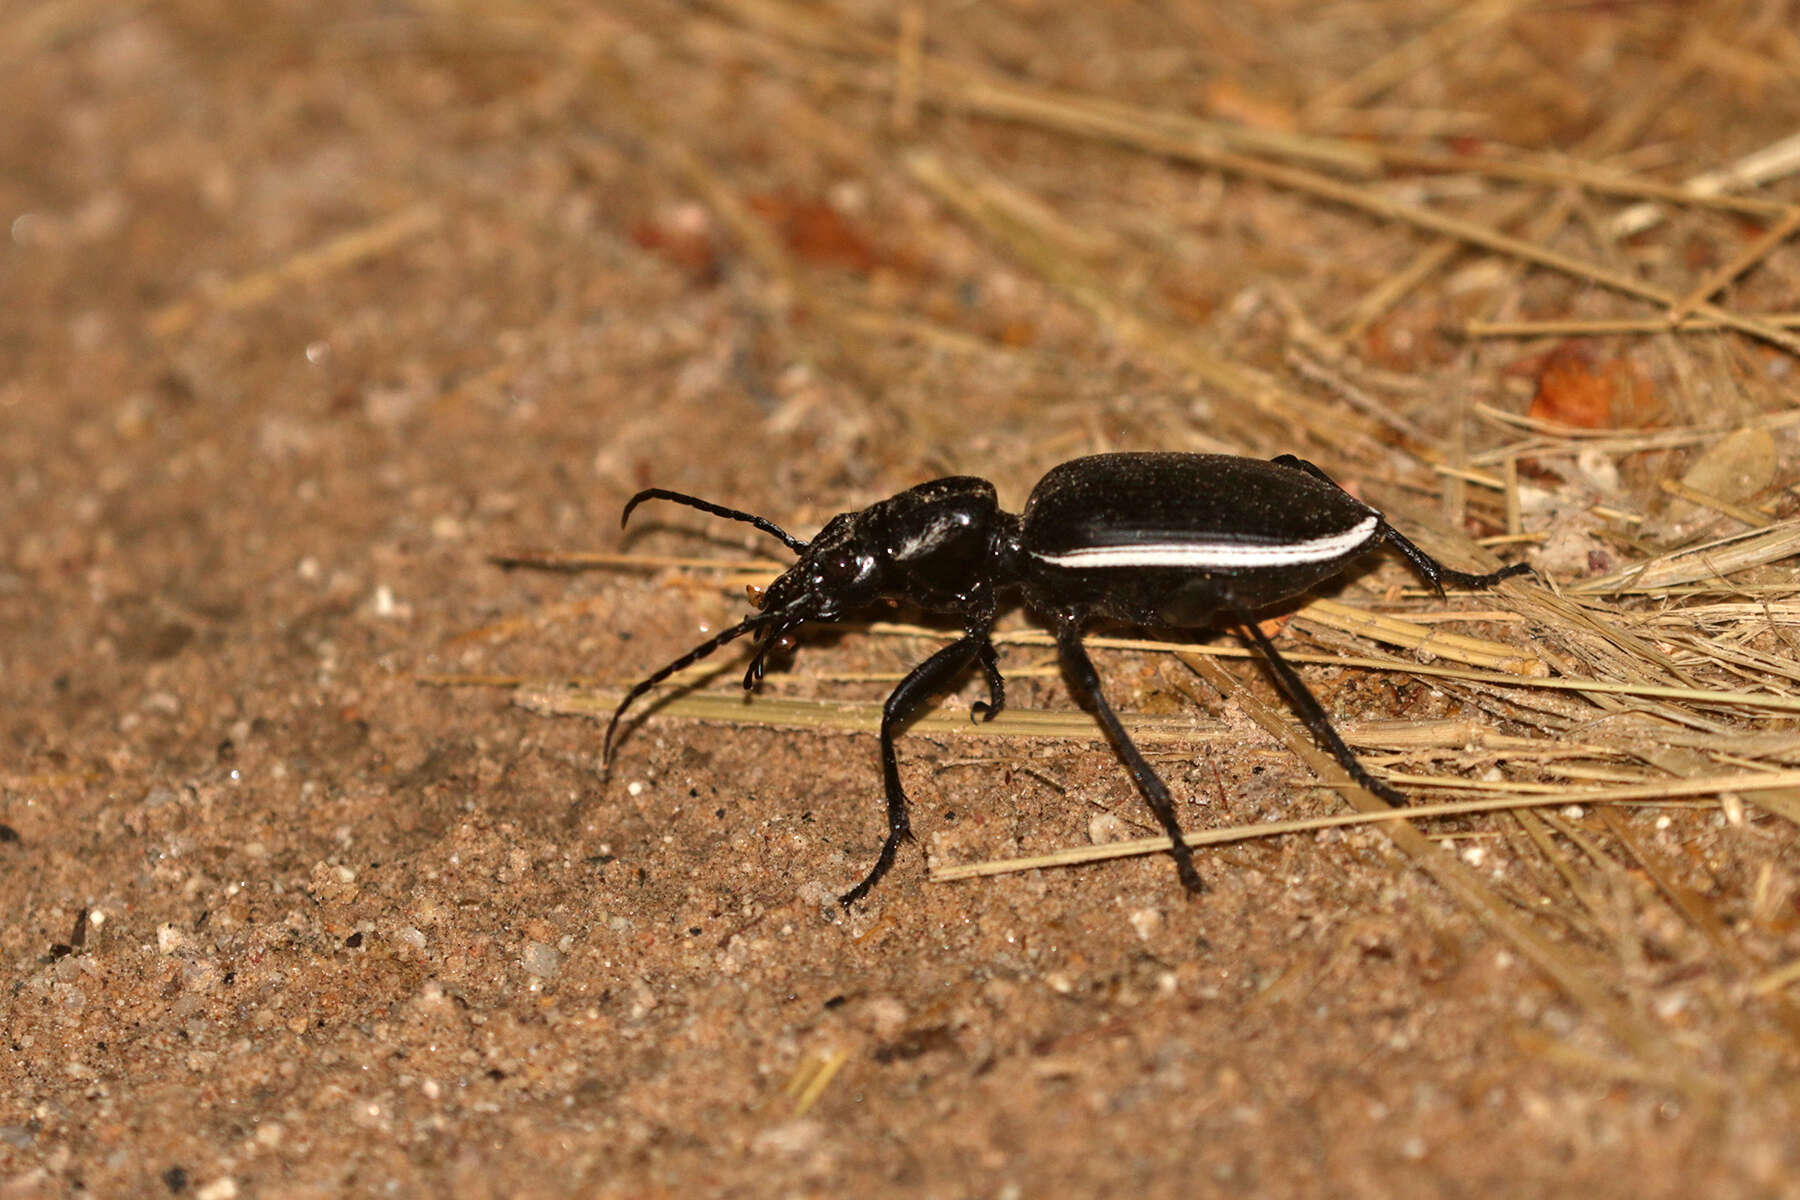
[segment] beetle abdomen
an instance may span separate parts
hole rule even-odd
[[[1276,463],[1230,456],[1174,453],[1119,453],[1078,458],[1052,469],[1033,490],[1023,514],[1023,548],[1038,557],[1096,554],[1121,548],[1158,546],[1190,548],[1188,557],[1165,565],[1189,565],[1195,547],[1217,547],[1221,567],[1343,557],[1374,532],[1376,513],[1341,490],[1296,469]]]
[[[1028,591],[1076,597],[1095,615],[1176,625],[1199,624],[1219,611],[1256,609],[1281,601],[1340,571],[1346,560],[1375,543],[1381,519],[1375,511],[1329,483],[1284,464],[1229,456],[1171,453],[1119,453],[1076,459],[1052,469],[1033,491],[1022,516],[1021,549],[1025,552]]]

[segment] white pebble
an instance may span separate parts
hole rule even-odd
[[[544,943],[534,941],[527,943],[522,959],[525,970],[535,977],[546,980],[552,978],[559,970],[562,956],[554,947]]]
[[[1149,941],[1162,930],[1164,922],[1163,914],[1157,909],[1147,907],[1138,909],[1130,914],[1128,919],[1138,937],[1144,941]]]

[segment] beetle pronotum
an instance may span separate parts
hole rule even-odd
[[[1443,567],[1309,462],[1287,455],[1271,460],[1181,453],[1116,453],[1079,458],[1053,468],[1034,488],[1021,515],[1001,511],[991,482],[961,475],[923,483],[858,512],[837,514],[811,541],[800,540],[765,518],[664,489],[644,489],[626,504],[621,523],[645,500],[665,500],[752,525],[782,541],[799,559],[757,597],[758,611],[695,647],[629,689],[613,714],[604,743],[608,761],[621,718],[634,701],[662,680],[746,633],[756,639],[742,685],[750,690],[761,680],[767,655],[807,622],[828,622],[883,598],[959,619],[964,635],[918,664],[888,696],[879,730],[889,831],[867,877],[839,897],[846,906],[861,898],[887,873],[910,830],[907,800],[898,773],[895,736],[925,700],[977,662],[985,674],[990,698],[974,706],[976,715],[991,719],[1004,705],[1004,683],[990,633],[1002,592],[1013,589],[1053,627],[1064,667],[1079,694],[1085,697],[1172,845],[1170,853],[1185,888],[1203,891],[1166,786],[1129,736],[1106,698],[1081,633],[1094,620],[1185,630],[1227,620],[1265,658],[1277,683],[1304,723],[1356,781],[1394,804],[1403,797],[1363,769],[1295,670],[1281,656],[1252,616],[1341,572],[1353,559],[1383,544],[1395,547],[1441,596],[1444,584],[1482,590],[1531,569],[1523,563],[1476,575]]]

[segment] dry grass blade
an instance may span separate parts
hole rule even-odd
[[[1490,338],[1597,337],[1636,334],[1653,334],[1669,331],[1671,326],[1666,316],[1650,316],[1641,318],[1516,320],[1509,321],[1470,319],[1461,326],[1462,335],[1472,338]],[[1727,326],[1714,319],[1686,316],[1672,326],[1675,332],[1717,331]],[[1800,314],[1784,312],[1751,314],[1754,319],[1769,326],[1786,329],[1800,328]]]
[[[1599,816],[1609,831],[1651,878],[1658,889],[1681,915],[1725,958],[1741,969],[1752,965],[1743,950],[1731,939],[1717,913],[1703,897],[1677,882],[1667,866],[1645,848],[1626,822],[1616,812],[1602,809]],[[1731,787],[1720,791],[1734,792],[1742,789]]]
[[[1489,669],[1475,670],[1365,656],[1294,653],[1285,656],[1297,662],[1386,671],[1479,684],[1587,694],[1591,696],[1622,696],[1764,712],[1800,712],[1800,696],[1774,692],[1758,692],[1568,675],[1548,676],[1542,660],[1507,644],[1448,634],[1403,619],[1371,613],[1335,601],[1315,600],[1295,612],[1296,618],[1370,637],[1447,660],[1469,662]],[[1251,657],[1243,648],[1094,635],[1086,640],[1091,648],[1203,655],[1210,657]],[[716,561],[637,555],[551,555],[546,559],[527,554],[522,561],[557,565],[566,558],[571,568],[592,564],[611,566],[714,566]],[[946,640],[957,635],[941,628],[873,622],[863,628],[872,635]],[[1053,648],[1054,637],[1038,629],[997,631],[995,643]],[[519,617],[458,638],[463,641],[536,628],[538,617]],[[707,708],[707,719],[754,721],[740,705],[733,709]],[[779,565],[761,560],[724,563],[730,569],[772,570]],[[570,613],[587,612],[594,602],[582,599],[559,607]],[[1572,606],[1558,604],[1558,611],[1576,613]],[[1794,533],[1793,522],[1780,528]]]
[[[878,733],[883,706],[878,702],[836,701],[755,695],[738,692],[692,692],[649,703],[646,714],[746,725],[866,733]],[[928,711],[910,725],[912,732],[942,736],[1051,738],[1099,741],[1105,737],[1090,715],[1080,710],[1036,710],[1008,707],[992,721],[976,722],[967,711]],[[624,694],[623,690],[594,692],[524,687],[516,693],[512,702],[530,711],[549,716],[573,715],[601,719],[608,717]],[[1201,742],[1224,735],[1198,726],[1192,717],[1135,715],[1123,718],[1133,737],[1145,743],[1162,745]]]
[[[815,1052],[800,1063],[781,1090],[783,1095],[792,1102],[791,1116],[803,1117],[812,1109],[841,1069],[850,1059],[850,1053],[840,1048],[832,1047]]]
[[[1781,789],[1800,785],[1800,769],[1768,774],[1739,774],[1690,779],[1673,779],[1642,785],[1588,789],[1558,787],[1532,794],[1413,805],[1254,823],[1185,833],[1184,842],[1195,848],[1344,827],[1377,826],[1399,821],[1424,821],[1462,815],[1521,811],[1578,804],[1590,806]],[[1169,838],[1156,836],[1065,848],[1047,853],[934,868],[930,877],[937,882],[1008,874],[1046,867],[1080,865],[1168,851]],[[1351,785],[1342,780],[1324,780],[1325,785],[1341,792]]]
[[[1519,676],[1538,677],[1549,674],[1546,665],[1532,653],[1510,644],[1443,631],[1397,615],[1374,612],[1331,599],[1315,598],[1295,611],[1294,617],[1423,655]],[[730,560],[660,555],[522,550],[491,555],[489,560],[500,566],[572,571],[594,568],[716,570],[770,576],[782,571],[784,565],[768,559]],[[1197,650],[1192,643],[1098,636],[1087,640],[1092,647],[1152,651]],[[863,628],[877,635],[940,639],[956,636],[941,628],[874,621]],[[1018,630],[995,633],[996,643],[1053,646],[1054,638],[1038,630]],[[1494,614],[1449,613],[1429,614],[1433,622],[1493,619]],[[1312,660],[1303,656],[1298,661],[1346,663],[1340,656],[1324,656]],[[1211,652],[1237,656],[1243,652],[1223,649]],[[736,580],[729,581],[728,590],[736,590]]]
[[[1342,630],[1439,658],[1505,673],[1501,677],[1543,678],[1549,673],[1540,659],[1505,643],[1447,633],[1388,614],[1379,614],[1335,601],[1316,599],[1294,611],[1292,618]],[[1254,657],[1253,653],[1233,645],[1212,645],[1093,634],[1083,640],[1089,648],[1160,653],[1192,652],[1217,657]],[[1424,673],[1449,672],[1453,677],[1480,680],[1488,676],[1384,659],[1347,657],[1341,654],[1286,654],[1295,661],[1379,669],[1417,669]],[[867,625],[865,631],[878,636],[921,637],[945,641],[958,635],[942,628],[880,622]],[[998,644],[1055,647],[1055,636],[1038,629],[1017,629],[995,632],[993,640]]]
[[[1553,840],[1543,820],[1535,813],[1528,810],[1517,810],[1512,816],[1538,853],[1550,864],[1569,892],[1586,910],[1591,918],[1603,919],[1605,914],[1604,903]]]
[[[644,714],[738,725],[873,734],[880,730],[881,702],[750,695],[734,690],[674,692],[646,707]],[[966,710],[930,710],[912,721],[910,731],[940,738],[983,738],[1103,741],[1105,737],[1091,715],[1080,709],[1032,709],[1010,706],[992,721],[975,721]],[[1484,749],[1517,753],[1543,749],[1541,740],[1505,735],[1466,720],[1378,721],[1344,723],[1339,730],[1346,741],[1361,748],[1401,751]],[[623,689],[584,690],[580,683],[567,686],[506,675],[428,675],[415,677],[421,686],[512,688],[514,704],[541,715],[607,719],[624,693]],[[1136,741],[1153,746],[1193,747],[1236,740],[1234,733],[1188,715],[1126,714],[1120,716]],[[1612,748],[1604,742],[1569,741],[1556,745],[1555,753],[1589,755],[1607,752]],[[671,678],[676,688],[727,672],[724,665],[705,665]],[[862,675],[857,680],[891,682],[899,675]]]
[[[1523,0],[1481,0],[1481,2],[1450,7],[1448,16],[1422,34],[1379,57],[1334,86],[1314,97],[1306,108],[1314,121],[1363,103],[1450,53],[1453,49],[1505,21],[1524,5]]]
[[[81,772],[34,772],[30,773],[0,773],[0,789],[20,791],[86,786],[101,777],[97,773]]]
[[[1568,589],[1576,595],[1605,595],[1623,588],[1656,589],[1703,581],[1722,580],[1735,572],[1776,562],[1800,554],[1800,521],[1788,521],[1777,525],[1745,531],[1698,546],[1676,551],[1592,580],[1584,580]]]
[[[1297,614],[1302,619],[1401,648],[1419,654],[1445,658],[1518,676],[1547,676],[1549,667],[1528,651],[1485,640],[1433,629],[1395,616],[1370,612],[1327,599],[1314,599]]]
[[[202,296],[185,298],[156,310],[149,319],[149,330],[158,337],[170,337],[188,328],[207,309],[230,311],[251,307],[271,299],[289,286],[317,281],[385,252],[401,243],[435,228],[443,219],[442,209],[434,202],[421,202],[359,229],[344,234],[294,255],[274,266],[243,275]]]
[[[1771,712],[1800,712],[1800,695],[1661,685],[1645,681],[1609,680],[1572,676],[1555,677],[1474,670],[1381,658],[1320,654],[1284,653],[1283,657],[1296,662],[1403,672],[1420,676],[1518,688],[1604,695],[1617,695],[1693,703],[1722,708],[1740,707]],[[1242,648],[1095,636],[1084,640],[1092,648],[1202,655],[1211,658],[1250,658],[1256,656]],[[1054,636],[1037,630],[1014,630],[994,635],[996,643],[1054,647]],[[868,633],[952,639],[956,634],[921,626],[870,625]]]
[[[1351,141],[1319,138],[1228,123],[1212,122],[1171,111],[1146,109],[1102,98],[1070,94],[1023,84],[985,72],[977,72],[938,60],[930,60],[931,99],[950,107],[1034,123],[1129,144],[1147,142],[1190,151],[1257,154],[1312,163],[1363,177],[1371,177],[1379,171],[1379,158],[1370,150]]]
[[[1094,106],[1137,123],[1151,122],[1177,136],[1298,161],[1368,177],[1378,173],[1381,163],[1368,147],[1353,140],[1317,136],[1195,117],[1182,112],[1145,110],[1097,98]],[[894,46],[891,40],[868,33],[845,21],[820,16],[818,10],[780,0],[719,0],[718,5],[746,24],[779,39],[860,57],[885,67],[894,59]],[[923,90],[921,102],[945,103],[945,97],[992,88],[1015,104],[1029,104],[1034,95],[1056,104],[1061,94],[1015,82],[968,63],[923,55],[905,68],[915,72]],[[844,82],[865,85],[869,80],[849,75]],[[886,89],[891,85],[884,72],[877,85]],[[906,81],[897,78],[890,83],[897,92]]]
[[[735,560],[715,558],[608,552],[567,551],[522,549],[488,555],[488,562],[500,567],[572,572],[593,569],[650,570],[670,569],[751,572],[771,577],[784,569],[781,563],[762,559]]]
[[[1664,492],[1731,517],[1757,529],[1770,527],[1774,523],[1772,519],[1757,511],[1698,490],[1672,478],[1662,480],[1660,486]]]
[[[1668,866],[1637,838],[1620,815],[1609,809],[1601,809],[1600,814],[1608,829],[1653,880],[1659,890],[1690,925],[1700,933],[1726,963],[1746,975],[1759,966],[1733,937],[1710,900],[1705,896],[1679,883]],[[1800,1037],[1800,1010],[1784,997],[1772,996],[1767,1001],[1791,1037]],[[1736,793],[1740,788],[1722,789]]]
[[[1750,985],[1751,993],[1759,995],[1766,994],[1780,990],[1800,980],[1800,959],[1762,975]]]
[[[1682,190],[1696,196],[1717,196],[1735,188],[1755,187],[1800,169],[1800,133],[1795,133],[1750,153],[1723,167],[1696,175],[1684,183]],[[1623,239],[1640,233],[1662,220],[1664,215],[1654,203],[1634,206],[1619,214],[1610,222],[1607,231],[1614,239]]]
[[[1374,150],[1388,167],[1478,175],[1493,179],[1565,187],[1574,185],[1596,194],[1651,199],[1682,206],[1727,211],[1754,218],[1779,218],[1790,208],[1778,199],[1717,193],[1702,193],[1641,176],[1620,172],[1593,162],[1566,157],[1540,158],[1522,154],[1511,158],[1482,154],[1453,154],[1419,151],[1404,147],[1378,146]]]
[[[1779,220],[1732,259],[1707,275],[1669,311],[1667,318],[1671,325],[1678,325],[1708,298],[1754,266],[1800,228],[1800,206],[1790,210]]]

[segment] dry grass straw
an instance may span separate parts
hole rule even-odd
[[[444,214],[437,202],[416,202],[366,225],[305,248],[266,268],[257,268],[159,308],[149,316],[149,329],[157,337],[172,337],[185,331],[206,311],[234,312],[269,303],[291,288],[316,283],[354,267],[440,227]]]
[[[1800,354],[1800,337],[1780,327],[1689,295],[1678,295],[1627,272],[1561,252],[1548,245],[1397,198],[1386,192],[1280,160],[1308,161],[1368,176],[1381,161],[1379,154],[1348,142],[1250,129],[1019,83],[968,65],[925,58],[917,68],[922,103],[993,118],[1017,121],[1075,136],[1102,139],[1140,151],[1256,179],[1429,232],[1521,262],[1532,263],[1617,292],[1653,302],[1669,313],[1693,314]],[[822,28],[819,18],[781,0],[727,0],[725,8],[767,32],[782,38],[800,37],[885,62],[887,46],[838,24]],[[1597,182],[1593,174],[1578,177],[1564,170],[1563,181],[1580,187]],[[934,167],[940,189],[949,181]]]

